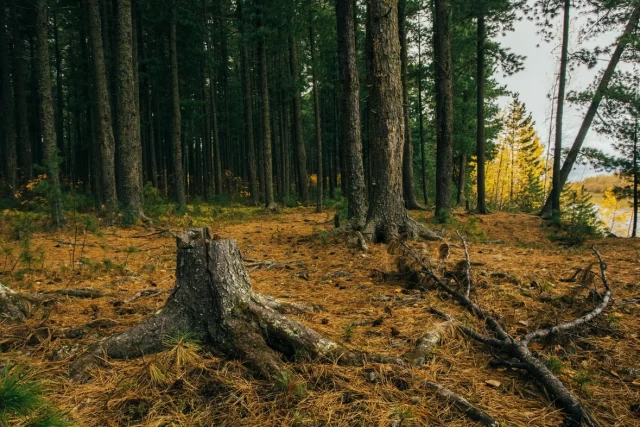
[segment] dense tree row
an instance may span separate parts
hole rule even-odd
[[[640,13],[637,1],[592,2],[541,0],[534,5],[523,0],[371,0],[365,1],[235,0],[0,0],[0,34],[2,126],[1,178],[8,196],[14,197],[29,182],[40,175],[56,224],[64,224],[64,195],[71,190],[92,194],[97,210],[110,217],[120,212],[128,220],[146,219],[142,206],[144,187],[156,188],[183,210],[191,199],[219,200],[230,197],[278,211],[279,205],[316,200],[317,211],[323,211],[323,196],[334,198],[342,194],[347,200],[350,225],[382,241],[399,231],[416,231],[405,210],[429,207],[432,199],[441,218],[456,204],[475,205],[479,213],[488,213],[488,204],[503,203],[488,191],[486,165],[504,154],[504,140],[497,144],[503,122],[498,114],[497,98],[506,92],[493,79],[496,72],[513,73],[522,68],[522,57],[505,50],[494,40],[533,10],[543,33],[550,35],[556,14],[564,17],[557,106],[553,190],[544,211],[559,209],[558,189],[563,186],[612,79],[619,61],[634,61],[629,53]],[[620,27],[623,32],[612,51],[610,63],[592,93],[581,98],[590,104],[584,123],[562,166],[562,121],[568,66],[574,56],[589,63],[608,49],[568,54],[570,17],[573,8],[594,18],[586,37]],[[522,181],[514,182],[516,167],[512,165],[511,202]]]

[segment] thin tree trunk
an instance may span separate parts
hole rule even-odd
[[[117,168],[118,174],[121,178],[121,192],[120,197],[125,209],[125,221],[133,222],[139,219],[147,220],[142,210],[142,191],[140,179],[141,164],[141,147],[138,112],[134,96],[135,92],[134,85],[132,37],[132,11],[131,0],[117,0],[116,29],[115,33],[117,58],[116,93],[116,117],[118,143],[117,148],[119,152]]]
[[[251,201],[253,205],[258,205],[259,201],[257,171],[254,139],[252,97],[247,43],[245,31],[245,18],[241,11],[242,1],[238,1],[238,17],[240,25],[240,30],[242,38],[240,44],[242,85],[245,139],[248,153],[247,157],[249,178]]]
[[[364,176],[361,130],[360,105],[359,99],[360,86],[357,59],[356,32],[355,22],[356,6],[354,1],[337,1],[336,6],[338,49],[338,63],[340,86],[340,138],[342,150],[343,166],[341,178],[345,181],[346,195],[348,207],[348,218],[353,224],[356,229],[364,225],[368,209]]]
[[[298,86],[299,74],[297,47],[296,41],[293,35],[289,35],[289,42],[291,75],[294,83],[293,100],[293,119],[295,132],[295,136],[298,184],[298,190],[301,200],[305,203],[309,201],[308,184],[305,146],[304,144],[300,90]]]
[[[425,207],[428,205],[428,196],[427,179],[425,146],[424,135],[424,125],[423,110],[422,97],[423,93],[422,68],[421,35],[422,32],[418,28],[418,72],[417,76],[418,82],[418,99],[419,121],[419,134],[420,138],[421,160],[422,189]]]
[[[259,39],[258,45],[259,63],[259,71],[260,87],[262,102],[263,157],[265,175],[264,179],[265,183],[265,202],[266,210],[272,212],[278,212],[278,207],[275,202],[273,187],[272,147],[271,140],[271,119],[269,98],[266,42],[263,34]],[[259,28],[261,28],[263,19],[265,2],[259,1],[262,7],[261,14],[259,18]]]
[[[65,223],[65,214],[63,208],[59,177],[59,168],[54,123],[54,113],[51,89],[49,54],[48,41],[48,15],[46,0],[36,0],[35,11],[36,50],[35,48],[36,68],[38,84],[38,96],[40,107],[40,118],[44,159],[49,187],[47,195],[54,222],[58,228],[63,227]]]
[[[18,134],[18,142],[20,162],[21,176],[23,182],[29,182],[33,177],[33,162],[31,136],[30,134],[27,101],[25,76],[24,51],[24,41],[21,34],[19,18],[15,0],[11,5],[12,27],[14,43],[14,86],[16,106],[16,118]]]
[[[420,210],[423,208],[418,205],[414,182],[413,151],[414,151],[411,134],[409,104],[407,75],[408,57],[407,32],[406,25],[407,21],[406,12],[406,0],[399,0],[398,4],[399,34],[401,54],[401,75],[403,88],[402,92],[404,125],[405,130],[404,135],[403,162],[403,192],[405,204],[409,210]]]
[[[317,189],[316,212],[320,213],[323,209],[323,185],[324,181],[323,166],[323,153],[321,123],[319,99],[319,93],[317,85],[316,67],[315,60],[315,47],[313,30],[310,26],[309,30],[311,57],[312,78],[314,107],[315,125],[315,133],[317,156]]]
[[[480,12],[478,16],[477,21],[477,71],[476,75],[477,87],[477,136],[476,147],[477,169],[477,212],[481,214],[487,214],[488,212],[486,205],[486,186],[485,163],[485,44],[486,34],[484,13]]]
[[[559,80],[557,105],[556,114],[555,145],[553,169],[553,176],[551,197],[552,199],[552,211],[559,214],[561,209],[560,202],[560,197],[563,185],[560,178],[562,146],[563,119],[568,60],[568,52],[570,17],[571,0],[564,0],[564,12],[563,33]]]
[[[6,12],[4,0],[0,0],[0,57],[2,61],[2,70],[1,81],[2,93],[2,127],[3,135],[6,178],[9,186],[9,190],[12,195],[16,193],[18,184],[17,175],[17,158],[16,135],[15,110],[14,90],[11,78],[11,71],[9,53],[9,45],[10,41],[6,31]],[[14,79],[15,77],[15,68],[14,71]]]
[[[436,215],[443,215],[451,210],[451,190],[453,146],[453,106],[450,34],[450,25],[449,18],[451,11],[451,6],[449,0],[435,0],[434,33],[435,62],[436,122],[437,133],[436,200]]]
[[[179,209],[185,209],[186,205],[185,184],[182,161],[181,122],[178,67],[176,40],[176,6],[174,5],[171,12],[171,18],[169,36],[171,78],[172,118],[172,147],[174,166],[174,183],[175,199]]]
[[[631,237],[636,239],[637,235],[638,209],[639,200],[638,187],[638,123],[638,119],[636,118],[634,133],[633,158],[633,225]]]
[[[619,39],[605,71],[592,98],[591,103],[584,118],[578,133],[571,148],[568,153],[559,174],[559,187],[562,188],[566,183],[592,123],[604,94],[627,45],[630,41],[630,35],[635,29],[640,18],[640,5],[636,5],[633,10],[623,33]],[[550,216],[553,210],[552,195],[550,195],[547,200],[541,212],[541,216]]]
[[[106,67],[105,63],[101,32],[101,22],[97,0],[87,0],[87,4],[89,27],[89,37],[92,49],[93,69],[97,119],[98,142],[100,154],[101,190],[107,214],[115,214],[118,208],[118,202],[116,190],[115,167],[115,142],[111,115],[110,98],[107,83]]]
[[[56,67],[56,104],[57,102],[55,121],[56,119],[56,135],[58,148],[63,155],[63,164],[67,163],[70,160],[64,156],[66,152],[64,138],[64,101],[62,75],[62,57],[59,40],[59,29],[57,23],[57,14],[54,8],[53,13],[54,40]]]

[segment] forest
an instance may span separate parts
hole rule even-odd
[[[0,0],[0,426],[418,426],[425,425],[640,426],[640,245],[637,241],[640,86],[640,0]],[[524,102],[527,95],[505,83],[532,64],[509,41],[527,22],[528,36],[553,51],[551,88],[535,87],[549,108],[546,119]]]

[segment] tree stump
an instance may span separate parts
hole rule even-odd
[[[70,371],[71,377],[77,380],[87,379],[87,368],[99,364],[104,356],[117,359],[135,358],[162,351],[167,338],[185,332],[200,336],[204,343],[232,358],[245,361],[254,372],[263,377],[272,377],[283,371],[283,359],[292,359],[297,354],[302,353],[316,359],[337,361],[346,365],[360,364],[367,360],[389,363],[404,364],[401,359],[372,356],[359,352],[348,350],[306,326],[283,315],[288,307],[272,298],[253,291],[236,241],[227,239],[213,240],[207,228],[189,229],[177,236],[177,252],[176,285],[164,307],[153,316],[124,332],[106,339],[92,346],[72,364]]]

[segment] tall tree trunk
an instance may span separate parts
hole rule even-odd
[[[266,210],[270,212],[277,212],[279,209],[275,202],[274,196],[273,183],[272,151],[271,142],[271,119],[269,98],[268,79],[266,44],[264,34],[259,39],[258,45],[260,90],[262,101],[263,160],[265,175],[264,179],[265,183],[265,202]],[[265,2],[260,0],[260,5],[262,9],[259,16],[259,28],[261,28],[264,15]]]
[[[421,29],[418,29],[418,71],[417,75],[418,83],[418,99],[419,121],[420,151],[421,149],[421,164],[422,186],[425,208],[428,204],[427,172],[426,169],[426,159],[424,135],[424,123],[422,97],[423,93],[422,68],[421,34]]]
[[[257,171],[255,152],[253,120],[252,96],[247,43],[245,27],[245,18],[242,12],[242,1],[238,1],[238,15],[240,30],[242,36],[240,50],[241,48],[241,71],[243,99],[244,127],[245,141],[247,148],[247,156],[249,180],[251,200],[253,205],[258,205],[259,201]]]
[[[121,180],[122,191],[120,197],[125,209],[125,221],[133,221],[140,219],[147,220],[142,209],[142,189],[140,184],[141,156],[141,143],[140,138],[138,112],[136,108],[134,84],[132,49],[132,13],[131,0],[116,0],[117,4],[116,29],[116,55],[118,59],[116,81],[116,113],[117,133],[119,140],[116,147],[119,151],[117,170]]]
[[[356,229],[364,225],[368,209],[364,176],[361,130],[360,107],[359,97],[360,87],[357,58],[355,18],[356,10],[356,4],[352,1],[337,1],[336,6],[338,49],[338,63],[340,86],[340,134],[343,162],[342,178],[345,182],[346,194],[348,206],[348,218]]]
[[[97,0],[86,0],[88,12],[89,30],[89,37],[92,49],[95,96],[97,118],[98,144],[100,148],[101,189],[107,214],[114,214],[118,208],[115,173],[115,142],[111,115],[110,100],[110,95],[108,90],[106,68],[101,33],[102,33],[99,9]]]
[[[55,49],[56,71],[56,113],[55,117],[56,123],[56,135],[58,148],[63,155],[63,165],[66,165],[69,160],[65,155],[67,151],[65,146],[64,137],[64,101],[62,75],[62,54],[60,49],[59,30],[57,19],[57,14],[54,8],[53,13],[54,45]]]
[[[436,121],[437,134],[436,179],[436,215],[443,215],[451,210],[451,193],[453,146],[453,103],[450,34],[450,20],[451,6],[449,0],[435,0],[434,33],[435,63]]]
[[[11,5],[12,26],[14,45],[14,59],[13,63],[14,77],[14,84],[16,111],[16,120],[17,126],[19,154],[20,160],[21,177],[23,182],[29,182],[33,177],[33,162],[31,136],[30,133],[26,89],[24,55],[24,41],[21,34],[19,16],[17,12],[16,2],[14,1]]]
[[[477,132],[476,147],[477,169],[477,212],[481,214],[487,214],[488,212],[486,205],[486,187],[485,164],[485,64],[485,42],[486,36],[485,19],[484,12],[479,12],[477,20],[477,71],[476,75],[477,93]]]
[[[639,198],[638,189],[638,132],[638,119],[636,118],[634,133],[633,156],[633,224],[631,237],[636,239],[637,235],[638,211]]]
[[[562,143],[563,121],[564,105],[567,74],[569,33],[571,0],[564,0],[564,7],[563,34],[559,78],[558,95],[556,113],[555,145],[553,167],[553,176],[551,196],[552,202],[552,211],[559,214],[561,209],[560,202],[560,196],[562,191],[563,183],[561,183],[560,175],[562,151]]]
[[[406,25],[407,21],[406,12],[406,0],[399,0],[398,5],[398,22],[400,44],[402,85],[403,85],[402,95],[403,99],[404,135],[403,162],[403,192],[405,204],[409,210],[420,210],[423,208],[418,205],[414,181],[413,154],[414,149],[411,134],[407,75],[408,57],[407,32]]]
[[[14,90],[11,78],[11,63],[9,55],[9,38],[6,31],[6,11],[4,0],[0,0],[0,57],[2,61],[2,83],[2,109],[3,127],[2,125],[4,147],[5,167],[7,183],[11,194],[15,194],[17,190],[17,158],[16,135],[15,110]]]
[[[212,125],[214,166],[215,174],[215,194],[219,197],[222,193],[222,170],[221,151],[219,131],[218,120],[217,104],[215,99],[214,82],[212,79],[212,74],[210,74],[210,101]]]
[[[558,174],[554,173],[554,177],[558,175],[559,179],[558,183],[560,190],[565,185],[583,144],[606,90],[625,49],[630,40],[630,36],[636,28],[640,18],[640,5],[636,5],[631,13],[623,34],[618,40],[616,48],[613,53],[595,92],[577,135]],[[553,193],[548,198],[541,212],[541,216],[545,217],[551,215],[553,210]]]
[[[299,70],[297,48],[295,37],[291,34],[289,37],[290,61],[291,75],[294,83],[293,98],[293,117],[295,132],[295,136],[298,184],[298,191],[301,199],[304,203],[309,201],[308,184],[308,178],[306,162],[306,157],[303,133],[302,114],[299,84]]]
[[[40,107],[40,118],[44,159],[49,187],[47,195],[54,222],[57,227],[62,227],[65,223],[65,215],[62,202],[62,196],[59,178],[59,168],[54,123],[54,113],[51,89],[49,54],[48,41],[48,15],[46,0],[36,0],[35,20],[36,42],[35,56],[36,60],[36,71],[38,79],[38,96]]]
[[[179,209],[185,209],[186,205],[185,184],[182,161],[181,124],[181,118],[179,88],[178,66],[176,40],[176,6],[174,5],[171,12],[171,18],[169,36],[171,79],[172,109],[172,147],[174,166],[174,189],[176,202]]]
[[[372,186],[370,204],[364,232],[374,242],[388,242],[400,233],[407,232],[411,237],[419,233],[428,238],[436,238],[433,234],[420,226],[408,216],[403,200],[402,191],[402,167],[404,132],[404,121],[402,103],[402,87],[399,34],[398,29],[397,0],[370,0],[368,4],[367,32],[368,60],[368,81],[371,85],[369,94],[370,112],[369,134],[372,160],[377,170],[372,177]]]
[[[315,61],[315,47],[313,29],[311,26],[309,29],[311,57],[312,78],[314,107],[315,125],[315,133],[317,156],[317,189],[316,212],[320,213],[323,209],[323,192],[324,188],[323,159],[323,153],[321,123],[319,99],[319,94],[317,82],[317,73]]]

